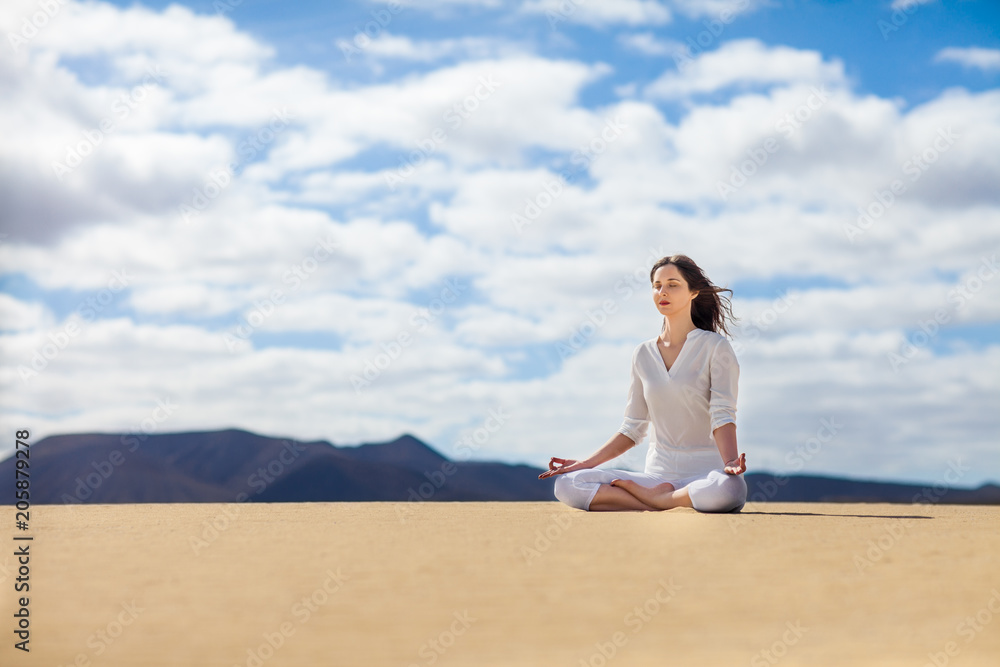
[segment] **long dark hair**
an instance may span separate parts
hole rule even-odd
[[[659,259],[650,270],[650,280],[652,285],[654,275],[657,269],[670,264],[675,265],[686,281],[689,290],[699,292],[691,303],[691,318],[697,328],[725,334],[731,338],[732,336],[726,326],[726,320],[737,321],[732,311],[730,297],[724,295],[723,292],[733,293],[731,289],[714,286],[700,267],[688,256],[681,254],[676,254]]]

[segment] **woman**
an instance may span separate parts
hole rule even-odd
[[[714,286],[689,256],[675,255],[659,259],[650,272],[653,300],[664,319],[660,335],[637,346],[632,356],[631,377],[624,422],[617,433],[594,454],[582,461],[553,457],[540,479],[559,474],[554,488],[556,498],[572,507],[592,511],[623,510],[662,510],[689,506],[701,512],[729,512],[742,510],[746,500],[745,455],[738,453],[735,419],[739,367],[733,348],[719,330],[727,334],[725,315],[733,318],[728,298],[719,295],[730,290]],[[653,427],[644,472],[595,468],[642,442],[651,422]]]

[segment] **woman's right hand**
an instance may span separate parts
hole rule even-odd
[[[548,470],[539,475],[538,479],[543,479],[554,475],[566,473],[587,467],[579,461],[571,459],[566,459],[555,457],[551,457]]]
[[[741,453],[735,458],[724,463],[724,472],[731,475],[738,475],[744,473],[747,469],[745,461],[745,453]]]

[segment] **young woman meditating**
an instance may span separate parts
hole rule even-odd
[[[595,453],[583,461],[553,457],[541,478],[557,475],[554,492],[557,499],[575,508],[592,511],[613,510],[662,510],[689,506],[701,512],[729,512],[742,510],[747,498],[745,455],[738,452],[735,420],[739,366],[731,344],[720,332],[729,333],[724,319],[733,317],[728,298],[719,295],[730,290],[713,285],[694,261],[684,255],[674,255],[657,260],[650,273],[653,301],[664,319],[660,335],[637,345],[632,356],[631,376],[624,421],[617,433]],[[644,472],[595,468],[642,442],[651,423],[652,427]]]

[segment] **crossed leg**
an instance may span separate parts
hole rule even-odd
[[[746,501],[748,489],[743,475],[730,475],[717,468],[707,473],[666,483],[661,476],[616,469],[583,469],[558,475],[554,487],[556,499],[578,509],[596,511],[657,511],[680,507],[691,507],[700,512],[721,513],[740,511]]]
[[[646,503],[639,498],[620,487],[616,487],[612,484],[601,484],[589,505],[589,511],[620,511],[625,510],[658,511],[656,507]]]
[[[554,491],[557,499],[572,507],[584,510],[597,511],[656,511],[657,508],[650,506],[623,489],[609,485],[612,480],[627,478],[637,482],[653,486],[661,482],[663,478],[649,474],[618,469],[582,469],[573,472],[561,474],[556,477]]]
[[[615,479],[610,482],[611,487],[623,489],[642,503],[658,510],[666,510],[678,507],[693,507],[691,500],[686,487],[676,490],[673,484],[665,482],[652,487],[647,487],[637,484],[634,480],[624,479]]]
[[[662,483],[652,487],[644,487],[629,479],[616,479],[609,482],[617,488],[623,488],[643,503],[662,510],[678,507],[691,507],[700,512],[713,513],[739,512],[746,502],[748,489],[743,475],[730,475],[722,469],[713,469],[706,474],[683,480],[676,480],[676,486],[669,483]]]

